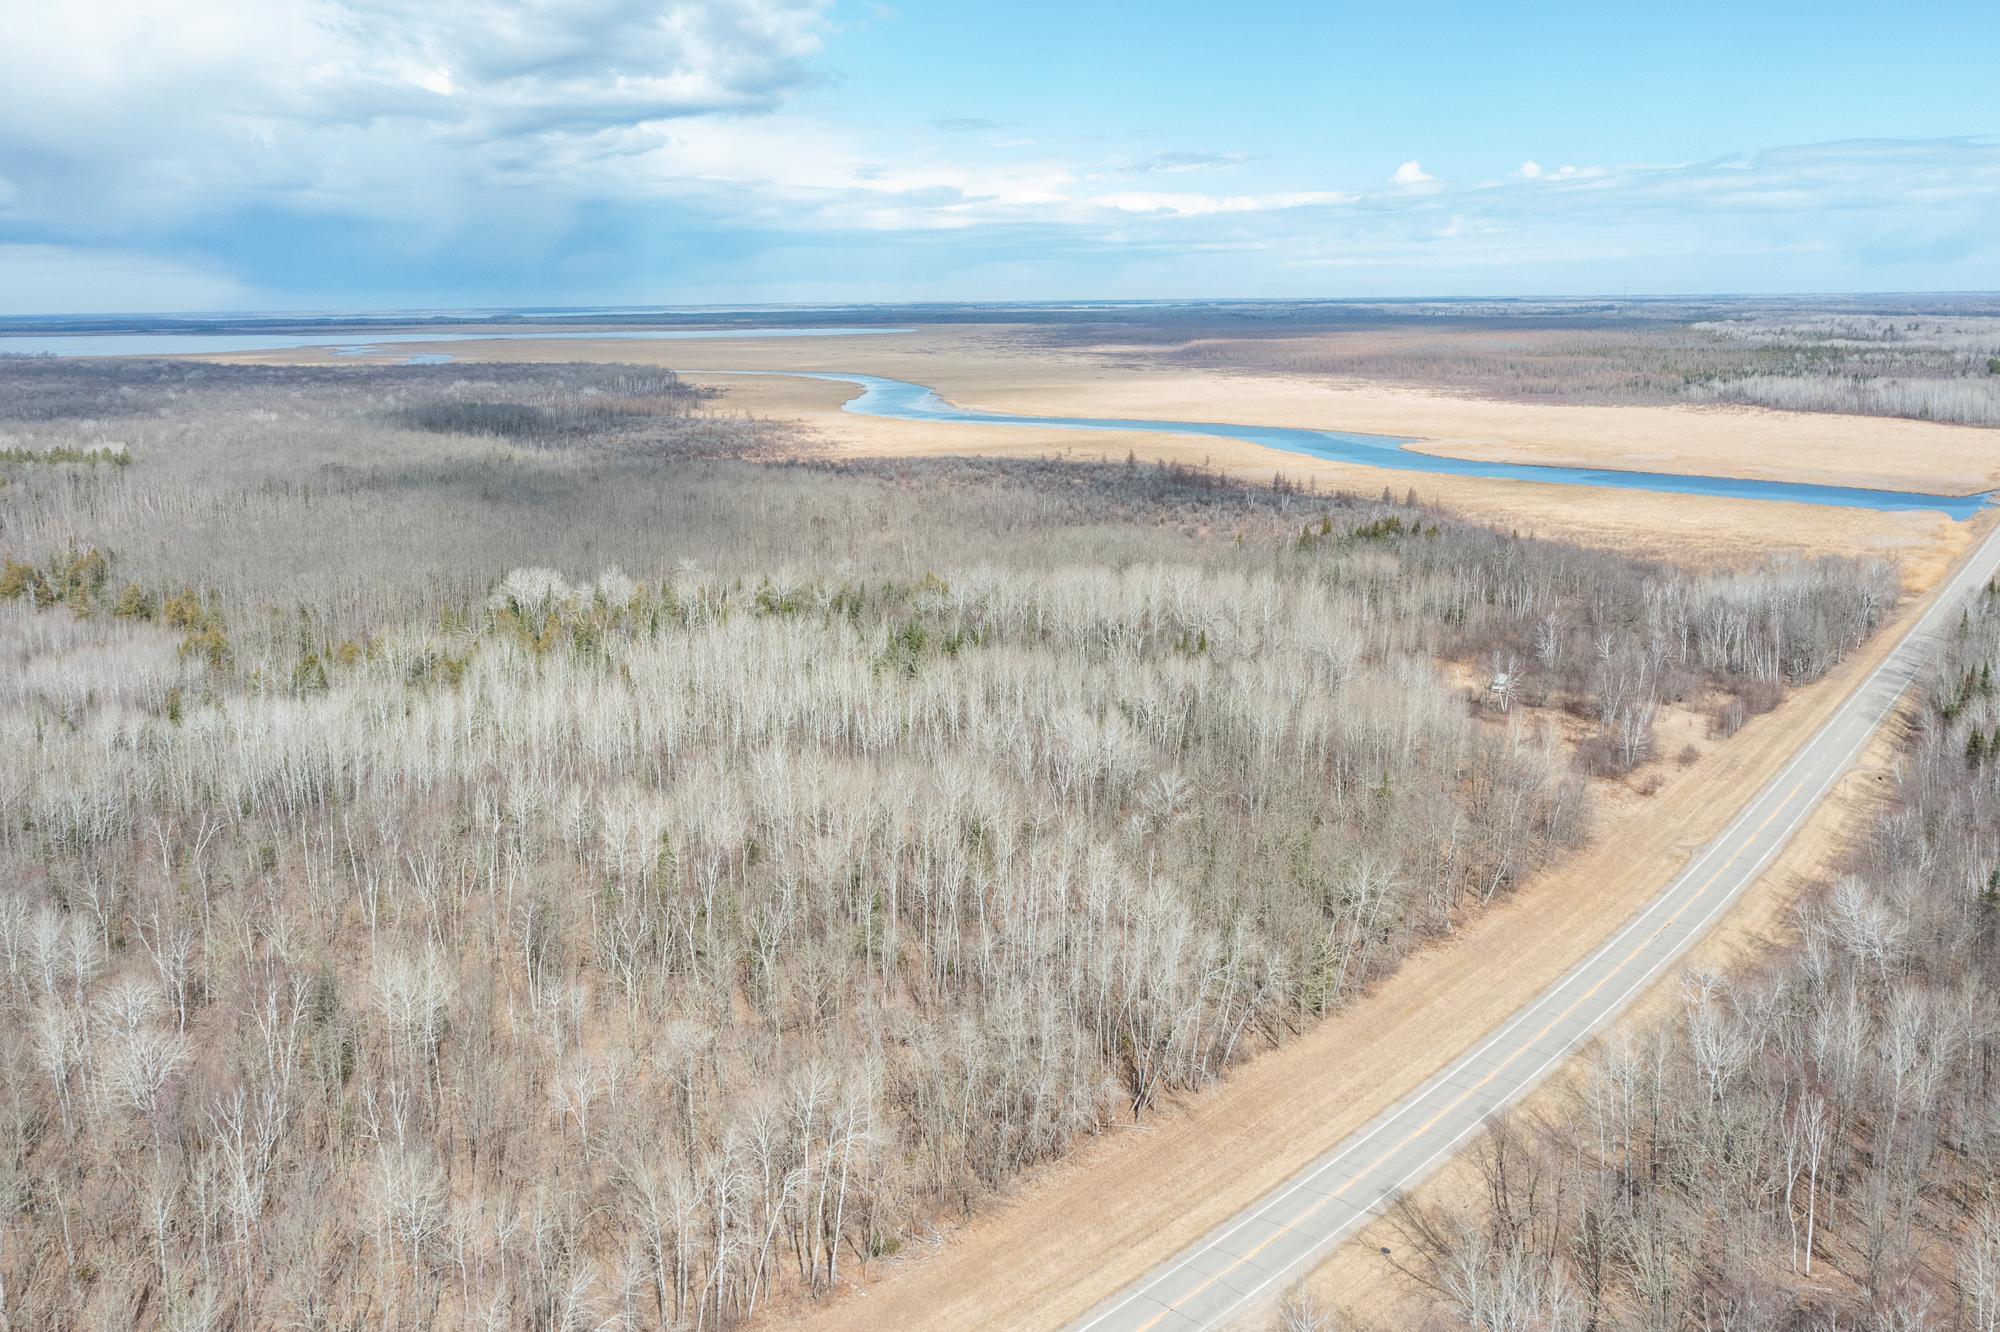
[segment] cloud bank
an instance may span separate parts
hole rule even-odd
[[[826,0],[469,0],[222,0],[162,6],[128,0],[30,6],[0,45],[0,310],[1151,295],[1386,294],[1994,285],[2000,258],[2000,139],[1863,140],[1769,148],[1707,162],[1546,166],[1518,151],[1473,181],[1390,157],[1365,179],[1341,179],[1248,142],[1175,144],[1028,132],[969,110],[901,126],[847,123],[801,100],[838,76],[823,65],[839,31]]]

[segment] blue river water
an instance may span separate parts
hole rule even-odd
[[[658,341],[832,337],[911,332],[907,328],[834,327],[643,330],[507,332],[408,332],[376,331],[318,334],[248,333],[0,334],[0,354],[49,355],[64,357],[173,356],[325,347],[342,354],[369,355],[386,346],[482,341],[533,340]],[[412,357],[412,364],[442,363]]]
[[[1198,435],[1241,440],[1297,454],[1384,469],[1431,474],[1892,511],[1939,511],[1958,521],[1970,518],[1988,505],[1989,494],[1956,496],[1699,475],[1520,464],[1461,459],[1412,451],[1408,439],[1301,428],[1186,421],[1039,416],[972,411],[951,404],[924,385],[862,374],[823,372],[787,372],[791,376],[859,385],[863,392],[844,403],[844,409],[857,414],[906,420],[1022,427]]]

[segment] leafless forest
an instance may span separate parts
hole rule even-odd
[[[1047,331],[1046,339],[1118,359],[1403,384],[1507,399],[1611,404],[1697,402],[1914,418],[1983,426],[2000,425],[2000,307],[1988,297],[1936,297],[1876,306],[1861,298],[1816,301],[1488,302],[1278,304],[1171,308],[1114,321],[1085,319]]]
[[[1790,940],[1769,961],[1733,975],[1696,975],[1685,981],[1678,1016],[1599,1052],[1594,1071],[1545,1118],[1518,1116],[1487,1138],[1478,1155],[1487,1195],[1483,1206],[1404,1208],[1407,1266],[1439,1326],[1495,1329],[1850,1327],[1989,1330],[2000,1326],[2000,1114],[1994,1079],[2000,1036],[1996,988],[2000,933],[2000,714],[1993,675],[2000,648],[2000,591],[1990,589],[1929,681],[1901,757],[1892,795],[1837,877],[1799,906]]]
[[[43,362],[0,365],[0,1108],[0,1327],[725,1327],[832,1286],[1110,1122],[1192,1089],[1327,1012],[1589,835],[1593,786],[1649,763],[1661,707],[1705,709],[1718,737],[1864,640],[1897,598],[1892,568],[1842,560],[1700,575],[1474,527],[1432,509],[1132,464],[838,466],[654,370],[601,366],[297,370]],[[1677,1215],[1715,1179],[1729,1231],[1621,1229],[1705,1246],[1782,1234],[1770,1181],[1812,1127],[1816,1176],[1785,1175],[1798,1259],[1893,1285],[1936,1231],[1915,1185],[1943,1151],[1983,1141],[1986,1002],[1959,981],[1984,953],[1985,869],[1949,900],[1916,887],[1963,879],[1990,844],[1991,767],[1966,769],[1964,729],[1994,724],[1983,667],[1999,618],[1967,635],[1975,687],[1912,757],[1910,799],[1854,882],[1817,908],[1795,980],[1713,984],[1691,1002],[1688,1030],[1626,1060],[1584,1182],[1479,1252],[1585,1310],[1570,1239],[1591,1208]],[[1681,1311],[1697,1283],[1673,1279],[1657,1301]]]

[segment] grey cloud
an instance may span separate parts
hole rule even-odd
[[[1239,165],[1252,159],[1246,154],[1222,154],[1206,152],[1166,151],[1127,165],[1126,171],[1139,174],[1176,174]]]
[[[768,111],[816,77],[810,62],[827,27],[828,0],[550,0],[531,6],[500,0],[268,0],[250,7],[192,0],[145,15],[121,6],[74,0],[0,42],[0,174],[17,182],[16,210],[38,221],[95,229],[291,195],[315,209],[345,200],[361,214],[391,210],[399,190],[428,199],[454,183],[470,188],[501,174],[516,183],[571,170],[598,151],[616,154],[629,127],[707,113]]]

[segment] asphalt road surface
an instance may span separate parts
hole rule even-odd
[[[1960,605],[2000,567],[2000,529],[1978,546],[1895,648],[1750,805],[1657,896],[1584,962],[1397,1104],[1289,1181],[1072,1325],[1074,1332],[1183,1332],[1227,1325],[1264,1306],[1401,1192],[1423,1180],[1497,1112],[1529,1091],[1581,1044],[1599,1032],[1712,924],[1759,875],[1853,763],[1957,622]]]

